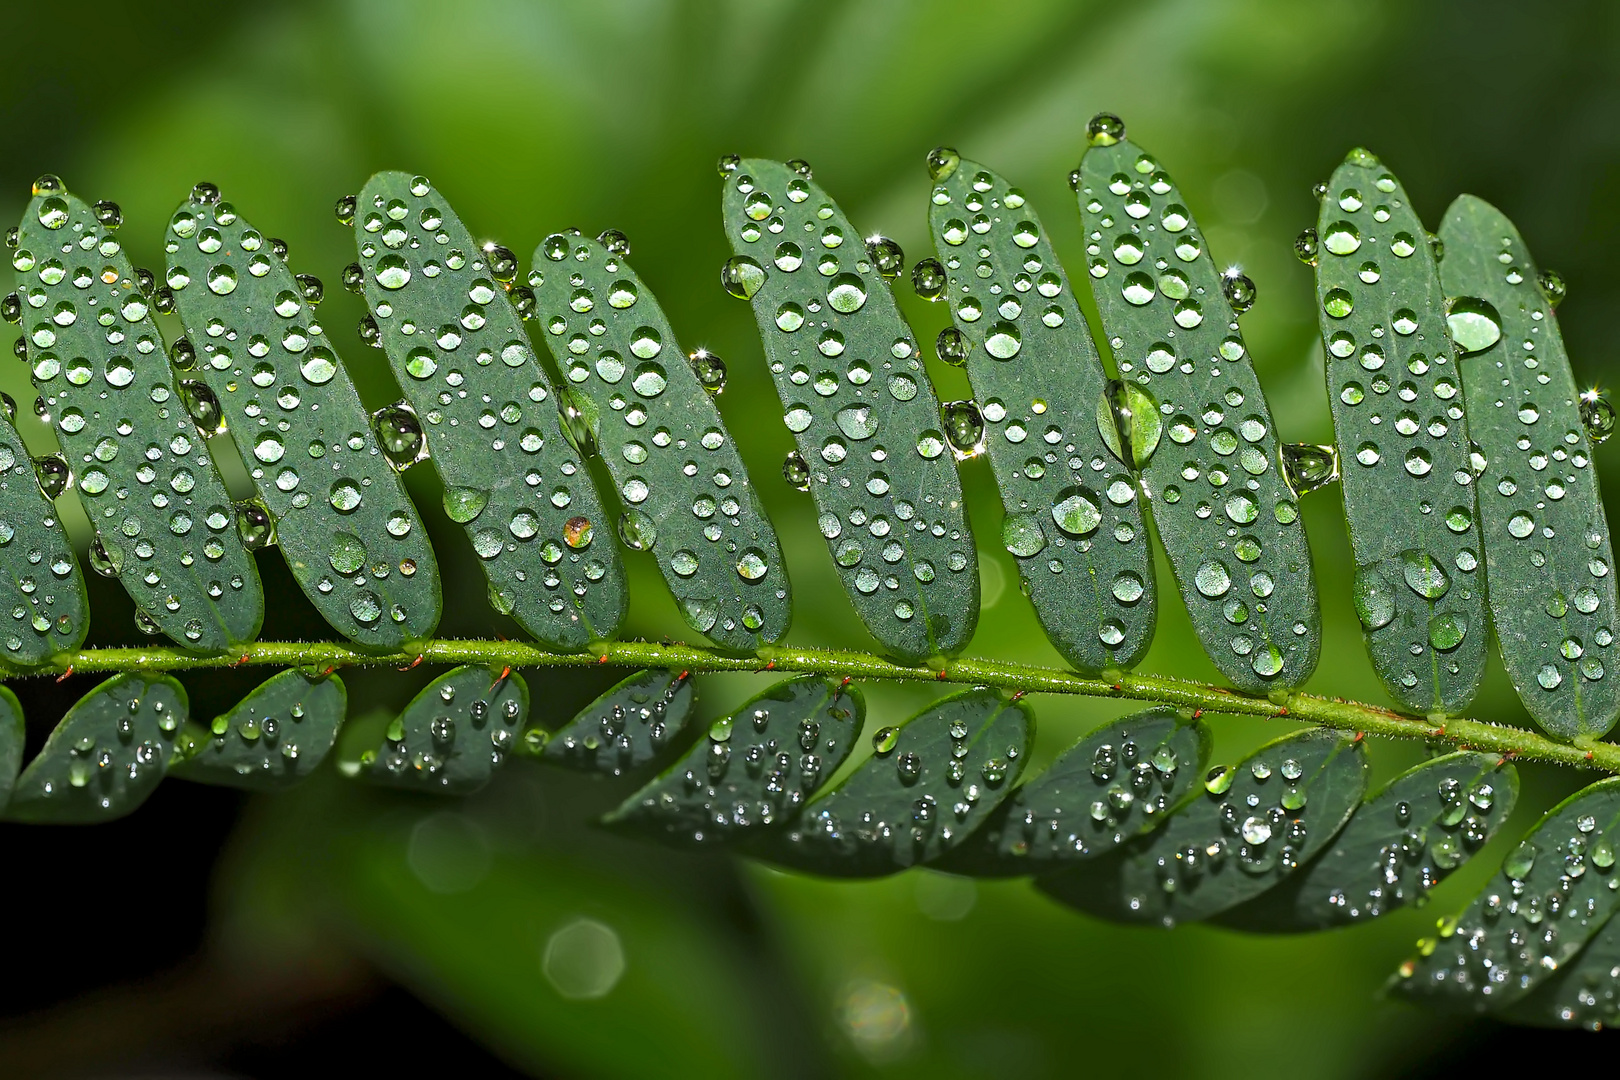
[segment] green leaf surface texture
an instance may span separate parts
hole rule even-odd
[[[609,523],[580,451],[565,436],[557,396],[534,353],[506,290],[516,265],[501,268],[506,282],[496,276],[493,260],[510,252],[486,252],[427,180],[400,172],[381,172],[370,179],[357,200],[354,225],[364,295],[406,402],[419,418],[433,464],[443,482],[445,513],[463,526],[488,578],[491,604],[549,646],[570,652],[616,634],[629,599],[623,569]]]
[[[697,698],[694,683],[684,672],[649,670],[636,673],[607,691],[550,736],[541,753],[545,760],[571,768],[617,776],[663,757],[678,741],[691,716]]]
[[[1353,596],[1373,667],[1400,706],[1424,714],[1463,710],[1476,694],[1484,669],[1488,634],[1469,431],[1441,285],[1428,237],[1398,180],[1368,152],[1357,149],[1335,170],[1320,204],[1316,280],[1322,336],[1326,345],[1326,377],[1337,444],[1343,461],[1341,487],[1356,571]]]
[[[0,624],[0,670],[30,669],[50,662],[56,655],[76,651],[84,641],[90,623],[85,584],[70,541],[51,500],[45,498],[24,443],[5,411],[0,409],[0,612],[9,613],[9,621]]]
[[[13,821],[59,824],[91,824],[119,818],[138,808],[162,779],[180,727],[188,716],[188,698],[181,684],[169,676],[129,674],[116,675],[91,690],[71,708],[18,779],[4,816]]]
[[[722,646],[749,652],[782,638],[791,620],[791,590],[779,543],[736,446],[710,394],[694,372],[655,296],[619,253],[583,236],[556,232],[535,248],[530,279],[547,343],[567,384],[567,394],[590,423],[591,433],[623,503],[616,531],[630,549],[651,551],[688,625]]]
[[[1185,806],[1157,831],[1090,862],[1037,880],[1037,886],[1061,902],[1106,919],[1171,926],[1214,916],[1275,887],[1330,842],[1360,804],[1366,783],[1365,755],[1359,743],[1333,732],[1308,730],[1271,742],[1237,765],[1212,770],[1205,783],[1206,794]]]
[[[22,218],[13,261],[33,382],[45,402],[82,505],[95,530],[103,565],[115,573],[135,603],[143,628],[166,634],[181,647],[200,654],[221,654],[255,639],[263,618],[263,596],[256,568],[238,536],[235,510],[202,437],[180,398],[150,306],[115,235],[81,199],[54,185],[36,192]]]
[[[1158,707],[1111,722],[1079,740],[1036,777],[1014,790],[983,826],[940,860],[939,868],[979,876],[1012,876],[1048,873],[1078,861],[1096,857],[1140,835],[1161,827],[1201,786],[1213,743],[1207,724],[1186,721],[1172,707]]]
[[[977,558],[951,446],[915,337],[850,221],[808,173],[774,161],[748,158],[725,176],[722,218],[735,255],[723,272],[731,290],[751,299],[768,363],[818,511],[818,523],[856,612],[879,643],[897,656],[914,660],[959,652],[973,636],[979,609]]]
[[[1498,1011],[1524,996],[1575,957],[1615,910],[1620,898],[1620,879],[1614,868],[1616,842],[1620,840],[1620,777],[1588,786],[1547,813],[1519,845],[1507,855],[1500,870],[1460,916],[1441,921],[1438,936],[1420,943],[1420,954],[1403,965],[1389,987],[1394,994],[1458,1012]]]
[[[1129,438],[1155,523],[1199,640],[1219,671],[1236,686],[1254,693],[1299,686],[1314,671],[1320,653],[1321,619],[1309,548],[1295,493],[1283,473],[1276,427],[1225,290],[1232,282],[1221,274],[1182,193],[1155,159],[1127,140],[1087,149],[1076,190],[1084,226],[1092,291],[1124,387],[1135,387]]]
[[[529,690],[521,676],[480,665],[465,665],[436,678],[413,699],[387,729],[381,746],[362,752],[357,767],[345,762],[346,768],[367,781],[393,787],[447,794],[465,794],[480,789],[517,743],[529,715]]]
[[[804,676],[774,685],[710,726],[709,732],[682,758],[622,804],[606,819],[609,823],[685,845],[720,844],[738,836],[784,827],[848,757],[862,728],[866,708],[860,691],[836,678]]]
[[[1489,841],[1515,807],[1519,783],[1516,769],[1493,754],[1464,753],[1447,754],[1409,769],[1363,803],[1347,825],[1315,859],[1268,892],[1216,919],[1221,925],[1257,932],[1279,933],[1306,932],[1370,920],[1410,904],[1422,904],[1430,891]]]
[[[25,724],[23,710],[15,694],[7,687],[0,685],[0,812],[4,811],[12,793],[22,765],[25,748]]]
[[[1545,1027],[1580,1027],[1595,1030],[1620,1024],[1620,920],[1612,915],[1573,960],[1566,963],[1528,995],[1503,1011],[1503,1019]]]
[[[433,635],[441,612],[440,574],[427,533],[395,470],[382,453],[348,371],[327,338],[304,287],[266,237],[212,186],[199,185],[171,217],[165,234],[166,282],[189,338],[174,354],[182,372],[180,389],[204,431],[211,422],[228,427],[243,464],[273,522],[276,541],[299,587],[331,627],[366,651],[397,652]]]
[[[1005,507],[1002,543],[1016,560],[1024,588],[1051,643],[1072,666],[1087,673],[1132,667],[1143,658],[1153,638],[1157,607],[1152,548],[1133,478],[1104,442],[1095,418],[1108,381],[1078,302],[1033,205],[1004,178],[964,158],[937,178],[930,197],[929,230],[947,281],[943,298],[966,347],[966,369],[986,425],[985,445]]]
[[[807,805],[788,831],[755,837],[745,846],[748,854],[806,872],[835,877],[878,877],[935,860],[973,834],[1011,791],[1023,769],[1034,732],[1034,716],[1022,702],[1010,700],[995,690],[975,689],[941,699],[898,726],[880,728],[872,734],[873,754],[836,786]]]
[[[338,676],[314,677],[292,668],[268,679],[205,729],[189,722],[183,731],[168,769],[169,775],[186,780],[256,791],[277,791],[291,786],[305,778],[325,760],[346,717],[347,690]]]
[[[1447,253],[1439,268],[1460,345],[1481,346],[1458,361],[1471,433],[1486,462],[1478,479],[1479,525],[1488,577],[1491,615],[1504,664],[1527,710],[1545,730],[1565,738],[1608,733],[1620,712],[1620,677],[1610,678],[1617,604],[1612,545],[1576,384],[1555,315],[1530,252],[1513,223],[1491,204],[1464,194],[1447,209],[1440,234]]]

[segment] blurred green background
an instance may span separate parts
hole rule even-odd
[[[1398,173],[1431,225],[1454,194],[1470,190],[1503,208],[1572,290],[1559,315],[1580,380],[1606,381],[1620,307],[1620,7],[1608,3],[1214,0],[960,2],[389,0],[134,5],[96,1],[11,9],[0,219],[19,215],[35,174],[58,172],[79,195],[119,201],[135,263],[160,266],[162,224],[195,181],[208,178],[260,226],[290,242],[292,266],[329,282],[322,321],[373,409],[399,396],[383,360],[354,334],[362,303],[335,286],[353,242],[330,208],[382,167],[426,173],[474,231],[526,254],[556,228],[621,229],[686,347],[708,346],[731,365],[721,406],[782,537],[798,599],[793,642],[869,646],[837,584],[808,500],[780,481],[785,432],[747,307],[721,291],[718,155],[805,157],[861,229],[895,236],[914,260],[927,253],[924,153],[943,142],[993,166],[1029,193],[1072,271],[1083,261],[1067,175],[1093,112],[1116,111],[1183,185],[1218,260],[1242,264],[1261,292],[1243,327],[1285,439],[1330,441],[1310,276],[1290,245],[1317,212],[1309,191],[1353,145],[1367,145]],[[517,762],[484,793],[458,804],[381,794],[322,776],[289,794],[249,801],[172,782],[131,821],[94,830],[0,830],[15,865],[0,916],[24,937],[0,1002],[0,1072],[51,1075],[147,1062],[237,1062],[239,1046],[299,1039],[316,1017],[351,1017],[336,1040],[363,1062],[436,1052],[541,1076],[1057,1076],[1077,1074],[1329,1078],[1420,1072],[1522,1038],[1380,1001],[1376,990],[1438,913],[1459,907],[1496,863],[1504,839],[1436,891],[1432,905],[1353,930],[1275,941],[1193,926],[1169,933],[1109,926],[1058,908],[1021,882],[980,884],[920,870],[870,884],[831,883],[604,838],[587,823],[631,790]],[[1381,702],[1349,603],[1349,553],[1335,491],[1306,501],[1328,632],[1313,690]],[[983,566],[985,610],[971,653],[1056,665],[998,544],[1000,508],[985,461],[963,466]],[[408,476],[446,569],[445,636],[516,632],[489,609],[465,535],[440,516],[437,479],[421,468]],[[329,636],[270,551],[259,556],[271,605],[264,637]],[[1038,697],[1038,764],[1124,706]],[[1168,595],[1147,670],[1214,679],[1178,604]],[[649,558],[632,554],[634,634],[684,633]],[[558,724],[612,681],[608,674],[532,674],[541,714]],[[433,672],[347,675],[353,709],[400,707]],[[136,641],[127,598],[96,579],[92,643]],[[89,680],[21,685],[37,741]],[[1580,778],[1528,766],[1514,836]],[[52,448],[21,364],[0,371],[35,453]],[[199,714],[223,709],[258,677],[224,672],[186,680]],[[1231,759],[1286,727],[1217,717],[1218,757]],[[756,677],[703,678],[701,713],[716,717],[765,684]],[[1474,708],[1483,719],[1528,724],[1498,666]],[[900,717],[936,694],[936,688],[872,687],[872,717]],[[427,1040],[416,999],[485,1048]],[[1421,747],[1374,745],[1375,783],[1419,759]],[[931,341],[948,316],[899,289],[921,341]],[[960,370],[933,366],[942,399],[970,396]],[[1620,490],[1620,459],[1598,457],[1609,491]]]

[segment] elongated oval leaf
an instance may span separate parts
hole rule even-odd
[[[25,747],[25,727],[23,710],[14,693],[8,687],[0,686],[0,812],[3,812],[9,800],[21,769]]]
[[[215,718],[207,729],[190,722],[182,732],[168,774],[182,779],[258,791],[282,790],[305,778],[321,764],[332,747],[346,714],[348,692],[338,676],[313,677],[295,669],[281,672],[257,687],[227,713]]]
[[[1335,733],[1315,728],[1268,743],[1238,765],[1213,770],[1205,784],[1207,794],[1190,803],[1159,830],[1101,858],[1037,880],[1037,885],[1057,900],[1099,916],[1127,922],[1147,922],[1170,926],[1219,914],[1277,885],[1331,841],[1360,803],[1365,787],[1365,756],[1359,743]]]
[[[1620,713],[1620,675],[1611,676],[1613,631],[1617,609],[1612,545],[1578,390],[1552,308],[1529,250],[1512,222],[1492,205],[1465,194],[1448,208],[1440,234],[1447,248],[1440,270],[1458,343],[1468,353],[1459,363],[1471,434],[1486,460],[1479,487],[1480,534],[1487,566],[1491,615],[1505,666],[1527,709],[1542,727],[1562,737],[1606,734]]]
[[[606,817],[606,822],[672,842],[689,845],[724,843],[741,834],[785,826],[815,791],[840,767],[851,751],[863,724],[865,709],[863,695],[837,678],[803,676],[774,685],[711,726],[708,734],[681,759]]]
[[[359,197],[353,224],[360,257],[357,272],[383,348],[420,426],[445,489],[445,513],[463,526],[484,566],[492,605],[551,647],[571,651],[615,635],[628,602],[623,569],[608,521],[580,453],[564,435],[557,397],[532,350],[506,290],[516,270],[516,260],[505,249],[483,250],[443,198],[425,179],[396,171],[374,174]]]
[[[1425,902],[1428,892],[1486,843],[1512,812],[1518,793],[1517,770],[1493,754],[1457,753],[1427,761],[1399,775],[1355,812],[1349,823],[1315,859],[1268,892],[1216,918],[1221,925],[1257,932],[1284,933],[1310,931],[1370,920],[1409,904]]]
[[[330,626],[365,650],[397,652],[432,636],[442,610],[438,569],[426,531],[397,474],[381,452],[351,378],[319,324],[312,300],[272,244],[210,185],[199,185],[171,218],[166,232],[167,284],[190,339],[175,355],[184,372],[182,386],[201,425],[228,424],[243,464],[273,522],[275,538],[298,585]]]
[[[164,633],[188,651],[216,655],[255,639],[263,618],[263,597],[255,565],[238,537],[235,512],[204,441],[182,403],[146,299],[114,233],[99,223],[92,209],[51,177],[42,179],[21,221],[18,249],[13,254],[30,366],[75,480],[76,492],[96,532],[102,563],[115,573],[134,601],[142,628]]]
[[[1573,958],[1620,904],[1614,860],[1620,837],[1620,777],[1588,786],[1547,813],[1518,847],[1508,854],[1501,869],[1460,916],[1440,920],[1438,936],[1420,943],[1420,955],[1406,962],[1390,983],[1391,992],[1450,1010],[1472,1012],[1499,1011],[1524,995]]]
[[[7,819],[34,823],[85,824],[115,819],[135,810],[151,793],[162,779],[180,727],[188,716],[188,698],[182,686],[170,676],[119,674],[95,687],[71,708],[19,777],[4,815]]]
[[[577,234],[556,233],[536,247],[530,279],[549,346],[623,500],[617,531],[629,548],[652,551],[688,625],[724,647],[752,651],[785,635],[791,616],[790,587],[779,544],[736,447],[709,394],[692,369],[655,297],[620,254]]]
[[[651,670],[635,673],[599,697],[543,743],[542,757],[551,763],[616,776],[661,757],[684,730],[696,701],[696,688],[686,672]],[[531,735],[541,738],[537,728]]]
[[[9,621],[0,622],[0,670],[28,669],[48,663],[57,655],[78,650],[88,630],[89,614],[85,585],[70,542],[51,501],[44,496],[26,447],[4,410],[0,408],[0,611],[9,615]]]
[[[1108,382],[1080,306],[1033,206],[1003,178],[966,158],[947,168],[951,156],[938,151],[929,213],[931,234],[948,285],[936,296],[949,304],[957,338],[945,337],[942,355],[966,353],[966,369],[986,423],[986,445],[1004,504],[1003,544],[1016,559],[1025,589],[1053,646],[1077,669],[1090,673],[1132,667],[1142,659],[1153,637],[1157,608],[1152,549],[1133,477],[1108,450],[1095,419]]]
[[[726,175],[722,218],[735,255],[723,272],[730,290],[751,298],[769,366],[819,514],[819,525],[857,614],[883,647],[909,660],[956,653],[968,643],[978,620],[979,594],[976,554],[944,421],[913,335],[850,221],[808,173],[771,160],[747,159]]]
[[[896,727],[882,727],[872,735],[874,754],[834,788],[809,803],[788,831],[751,837],[744,846],[749,854],[802,871],[837,877],[877,877],[937,859],[976,831],[1010,792],[1024,766],[1033,734],[1034,718],[1026,706],[989,689],[975,689],[942,699]]]
[[[423,689],[387,727],[382,745],[362,752],[358,760],[340,762],[341,771],[377,784],[448,795],[467,794],[482,787],[516,744],[528,716],[530,692],[521,676],[478,665],[465,665],[440,676]]]
[[[1247,306],[1248,279],[1222,276],[1180,190],[1155,159],[1127,140],[1089,147],[1082,159],[1077,193],[1087,237],[1091,285],[1122,382],[1118,400],[1097,403],[1100,425],[1114,419],[1115,445],[1139,469],[1143,486],[1153,500],[1153,518],[1200,641],[1221,673],[1239,687],[1254,693],[1298,686],[1314,671],[1320,651],[1321,623],[1311,557],[1294,492],[1282,470],[1277,430],[1240,331],[1230,294]]]
[[[1485,596],[1469,433],[1439,277],[1425,231],[1397,179],[1365,150],[1353,150],[1332,176],[1320,206],[1316,279],[1332,416],[1344,469],[1341,484],[1356,570],[1353,596],[1373,665],[1389,692],[1404,707],[1424,713],[1454,712],[1466,706],[1479,688],[1486,652]]]
[[[1114,721],[1089,734],[1060,755],[1047,770],[1014,791],[978,830],[939,861],[939,868],[981,877],[1046,873],[1102,854],[1137,836],[1159,828],[1201,785],[1211,750],[1211,734],[1205,724],[1183,720],[1172,707],[1159,707]]]
[[[1620,919],[1611,914],[1603,926],[1573,960],[1566,963],[1528,995],[1501,1013],[1501,1018],[1514,1022],[1547,1027],[1581,1027],[1593,1030],[1620,1024]]]

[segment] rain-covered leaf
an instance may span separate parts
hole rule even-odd
[[[68,537],[52,502],[45,498],[23,441],[12,424],[8,409],[0,409],[0,610],[11,617],[0,625],[0,670],[26,669],[48,663],[58,654],[76,651],[82,643],[90,625],[85,586]]]
[[[1108,381],[1080,306],[1039,218],[1023,193],[997,174],[942,147],[928,157],[933,186],[928,219],[938,260],[920,262],[912,277],[920,296],[947,301],[955,325],[940,337],[940,357],[965,366],[985,422],[985,445],[1001,492],[1005,515],[1001,541],[1017,562],[1024,587],[1051,642],[1070,664],[1087,674],[1133,667],[1153,640],[1157,606],[1152,549],[1133,477],[1109,451],[1096,421]]]
[[[1088,242],[1088,273],[1121,382],[1094,404],[1095,421],[1121,462],[1136,468],[1153,501],[1153,518],[1199,640],[1216,666],[1234,685],[1254,693],[1298,686],[1314,671],[1320,651],[1321,621],[1310,553],[1295,493],[1281,467],[1277,430],[1236,319],[1255,300],[1250,279],[1221,271],[1181,192],[1155,158],[1121,136],[1096,137],[1085,153],[1074,182]]]
[[[980,877],[1048,873],[1066,864],[1100,855],[1139,835],[1160,828],[1183,802],[1200,790],[1211,749],[1212,736],[1206,724],[1183,720],[1172,707],[1157,707],[1104,725],[1059,755],[1049,768],[1013,791],[980,829],[940,860],[939,868]]]
[[[727,159],[723,163],[723,220],[735,256],[722,269],[723,284],[734,295],[750,299],[764,345],[765,356],[797,448],[783,469],[789,482],[813,493],[819,525],[856,612],[883,648],[910,660],[955,653],[967,644],[977,623],[980,595],[976,553],[953,456],[982,450],[983,426],[977,409],[963,406],[942,414],[915,340],[880,271],[902,259],[879,238],[869,246],[802,163]]]
[[[1217,918],[1222,925],[1257,932],[1284,933],[1323,929],[1376,918],[1408,904],[1422,904],[1431,889],[1480,850],[1512,812],[1518,794],[1518,771],[1496,755],[1464,752],[1433,759],[1402,773],[1375,795],[1367,799],[1327,849],[1272,890]]]
[[[873,754],[831,790],[807,804],[789,830],[750,837],[743,847],[751,855],[802,871],[836,877],[877,877],[934,860],[965,840],[981,826],[1012,789],[1022,771],[1033,736],[1034,719],[1027,706],[990,689],[974,689],[939,700],[900,725],[880,727],[872,736]]]
[[[178,732],[188,715],[188,698],[182,686],[170,676],[125,673],[106,680],[80,699],[68,712],[18,779],[4,815],[9,820],[37,823],[86,824],[116,819],[136,809],[161,781]]]
[[[346,714],[347,690],[338,676],[312,677],[297,669],[280,672],[256,688],[228,712],[215,718],[206,729],[191,721],[182,732],[168,770],[172,777],[257,791],[279,790],[299,782],[322,763],[332,746]]]
[[[1501,1019],[1547,1027],[1582,1027],[1592,1030],[1620,1025],[1620,919],[1612,915],[1574,959],[1566,963],[1528,995],[1503,1012]]]
[[[4,812],[21,768],[25,745],[25,727],[23,710],[14,693],[7,687],[0,685],[0,812]]]
[[[361,751],[357,760],[342,760],[338,766],[344,774],[387,786],[451,795],[466,794],[482,787],[516,744],[529,712],[529,691],[521,675],[479,665],[466,665],[447,672],[426,686],[386,728],[381,745]]]
[[[1170,926],[1219,914],[1277,885],[1332,840],[1361,802],[1365,787],[1365,757],[1359,742],[1325,729],[1310,729],[1269,743],[1235,766],[1216,767],[1204,781],[1205,793],[1174,814],[1161,829],[1102,857],[1036,881],[1039,887],[1061,902],[1105,918]]]
[[[1419,942],[1419,955],[1404,964],[1390,984],[1391,993],[1455,1011],[1500,1011],[1568,963],[1620,905],[1615,859],[1620,836],[1620,777],[1588,786],[1547,813],[1519,845],[1508,853],[1500,870],[1461,915],[1440,920],[1437,937]]]
[[[189,337],[173,349],[183,403],[205,435],[228,427],[262,506],[243,506],[242,536],[254,547],[276,542],[304,594],[333,628],[366,651],[397,652],[433,635],[442,609],[438,570],[428,535],[396,472],[381,451],[351,377],[322,330],[316,310],[321,287],[317,281],[295,277],[276,241],[267,239],[209,184],[198,184],[170,219],[166,233],[167,287]]]
[[[750,652],[782,638],[791,620],[791,593],[780,547],[741,457],[711,397],[724,379],[719,359],[701,351],[687,359],[653,293],[627,264],[628,242],[604,233],[613,246],[572,233],[555,233],[536,248],[529,278],[547,343],[614,482],[622,503],[616,530],[628,548],[652,551],[688,625],[722,646]]]
[[[696,688],[686,672],[647,670],[628,677],[596,699],[544,742],[541,754],[545,760],[568,767],[617,776],[663,756],[683,732],[696,701]],[[544,737],[538,728],[526,733],[526,744],[539,743]]]
[[[111,225],[102,225],[93,209],[50,176],[42,177],[23,216],[13,257],[29,366],[72,474],[50,476],[58,491],[71,482],[96,533],[90,560],[102,572],[117,576],[136,604],[138,625],[149,633],[163,632],[187,651],[217,655],[255,639],[263,619],[263,598],[256,567],[238,536],[235,509],[198,430],[184,407],[147,299]]]
[[[1391,695],[1404,707],[1423,713],[1457,712],[1471,702],[1482,678],[1488,633],[1470,438],[1440,280],[1428,236],[1397,179],[1372,154],[1358,148],[1338,167],[1322,195],[1316,236],[1302,238],[1301,250],[1315,261],[1321,331],[1326,347],[1326,378],[1343,472],[1341,485],[1356,570],[1352,595],[1373,665]]]
[[[1440,232],[1446,254],[1440,265],[1441,281],[1450,300],[1448,323],[1463,358],[1459,363],[1471,434],[1485,461],[1479,480],[1479,532],[1486,562],[1492,620],[1504,664],[1526,708],[1542,727],[1564,738],[1607,733],[1620,713],[1620,680],[1611,651],[1617,608],[1612,543],[1599,490],[1587,422],[1593,410],[1609,406],[1577,388],[1553,310],[1565,287],[1555,275],[1543,277],[1513,222],[1494,207],[1472,195],[1462,195],[1448,209]]]
[[[712,724],[705,739],[606,818],[606,822],[681,844],[723,843],[741,833],[783,826],[797,814],[804,802],[839,768],[852,750],[864,720],[865,704],[859,690],[836,678],[807,675],[776,684]]]
[[[517,271],[516,257],[502,247],[482,248],[427,179],[395,171],[374,174],[354,204],[340,203],[340,219],[352,214],[360,261],[345,272],[345,282],[363,292],[371,312],[361,332],[384,348],[409,408],[389,407],[378,417],[384,441],[401,447],[400,456],[428,453],[443,482],[445,514],[463,526],[488,578],[490,603],[549,646],[572,651],[615,634],[627,608],[627,587],[612,529],[579,451],[565,435],[556,395],[534,354],[507,291]]]

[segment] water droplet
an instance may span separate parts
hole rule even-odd
[[[958,460],[974,457],[984,450],[984,420],[979,406],[973,400],[959,400],[944,403],[941,407],[941,414],[944,424],[946,436]]]
[[[1096,418],[1099,433],[1110,450],[1130,469],[1139,470],[1145,467],[1158,445],[1163,431],[1163,420],[1156,401],[1146,389],[1133,382],[1109,380],[1098,403]]]
[[[919,298],[930,301],[938,301],[943,295],[949,281],[944,268],[937,259],[930,257],[919,261],[912,269],[912,283],[914,291]]]
[[[655,544],[657,537],[657,528],[654,519],[641,510],[632,508],[621,515],[618,528],[620,536],[626,546],[633,550],[640,551],[651,549]]]
[[[1097,147],[1105,147],[1114,145],[1126,138],[1126,129],[1124,123],[1118,116],[1104,112],[1094,115],[1087,125],[1087,137],[1089,145]]]
[[[1615,411],[1610,403],[1595,391],[1588,391],[1580,394],[1579,413],[1587,436],[1593,445],[1598,445],[1608,440],[1614,432],[1616,425]]]
[[[1053,520],[1061,530],[1071,536],[1081,537],[1089,535],[1097,529],[1102,519],[1100,508],[1091,493],[1079,487],[1069,487],[1055,495],[1051,513]]]
[[[468,487],[447,487],[444,493],[443,504],[446,515],[453,521],[464,524],[476,519],[488,503],[491,494],[487,490]]]
[[[1047,542],[1040,524],[1033,514],[1025,513],[1012,513],[1005,517],[1002,529],[1002,541],[1006,549],[1012,554],[1021,558],[1031,557],[1045,548]]]
[[[728,294],[739,299],[751,299],[763,285],[766,279],[765,270],[754,260],[746,256],[738,255],[729,259],[723,264],[721,274],[722,284]]]
[[[1501,339],[1501,318],[1496,308],[1486,300],[1472,297],[1462,297],[1451,301],[1447,316],[1447,326],[1452,338],[1465,356],[1481,352],[1496,344]]]
[[[927,173],[933,181],[940,182],[951,176],[960,165],[960,155],[952,148],[940,145],[929,152],[926,159]]]
[[[1296,496],[1315,490],[1341,478],[1337,445],[1293,444],[1282,444],[1280,448],[1285,477]]]
[[[1450,586],[1450,580],[1443,566],[1427,552],[1421,549],[1408,549],[1400,553],[1403,574],[1409,587],[1420,596],[1430,600],[1438,600],[1446,594]]]
[[[1197,589],[1203,596],[1214,599],[1224,595],[1230,590],[1231,580],[1225,565],[1216,560],[1208,560],[1199,566],[1195,573],[1194,582]]]

